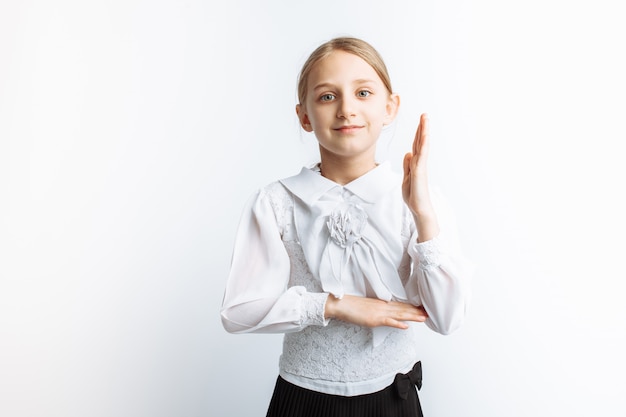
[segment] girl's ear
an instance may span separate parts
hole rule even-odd
[[[391,124],[397,115],[400,103],[400,99],[399,95],[395,94],[391,94],[387,102],[386,108],[386,112],[383,124],[386,125]]]
[[[312,126],[307,114],[304,108],[301,104],[297,104],[296,107],[296,112],[298,116],[301,125],[303,129],[307,132],[312,132],[313,130]]]

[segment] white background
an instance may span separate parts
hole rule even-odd
[[[446,338],[424,330],[421,348],[426,377],[420,396],[427,416],[625,416],[626,329],[624,248],[624,153],[626,100],[625,25],[617,2],[539,1],[284,1],[6,1],[0,1],[0,415],[10,417],[109,417],[264,416],[277,372],[281,335],[229,335],[220,327],[219,310],[237,223],[245,201],[257,187],[294,173],[317,158],[314,138],[300,131],[294,112],[296,75],[307,55],[320,43],[340,34],[363,37],[384,56],[403,104],[397,121],[381,140],[380,156],[398,163],[410,144],[420,112],[429,112],[432,125],[432,180],[456,208],[463,244],[476,265],[471,312],[464,328]]]

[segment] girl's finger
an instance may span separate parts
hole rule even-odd
[[[405,323],[401,321],[390,318],[388,318],[384,321],[383,325],[385,326],[392,327],[405,330],[409,328],[408,324]]]
[[[418,125],[414,139],[412,149],[413,156],[418,154],[418,148],[419,148],[418,144],[421,136],[422,128],[421,119]]]
[[[403,166],[404,176],[406,177],[409,175],[410,171],[410,164],[412,156],[412,154],[410,153],[406,153],[403,162]]]
[[[421,157],[426,154],[428,149],[429,133],[429,123],[427,114],[422,114],[420,122],[421,130],[419,149],[418,151],[419,153],[418,155]]]

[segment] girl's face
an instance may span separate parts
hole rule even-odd
[[[309,75],[307,84],[308,92],[305,101],[296,108],[302,127],[307,131],[314,132],[319,143],[322,158],[331,157],[343,159],[364,158],[374,160],[376,143],[383,126],[392,122],[397,112],[399,97],[389,92],[376,72],[368,63],[358,56],[344,51],[335,51],[315,65]]]

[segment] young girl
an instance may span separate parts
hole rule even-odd
[[[238,231],[221,313],[224,328],[231,333],[266,332],[284,333],[283,351],[279,363],[279,374],[267,416],[365,417],[370,416],[422,416],[416,388],[421,388],[421,367],[418,357],[419,342],[414,331],[419,322],[444,335],[458,328],[465,317],[468,289],[454,235],[429,188],[427,179],[428,119],[422,114],[411,152],[404,157],[403,177],[392,172],[390,164],[375,161],[376,144],[383,127],[394,121],[400,101],[392,89],[385,64],[371,45],[356,38],[336,38],[319,46],[306,61],[300,73],[296,111],[303,130],[314,133],[319,143],[321,162],[310,168],[303,168],[299,174],[268,185],[255,194],[247,206]]]

